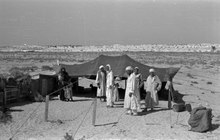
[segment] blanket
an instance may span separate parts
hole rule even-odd
[[[191,113],[190,117],[188,121],[188,123],[191,127],[191,131],[200,132],[204,132],[209,131],[212,127],[212,122],[211,124],[212,118],[212,110],[210,109],[208,109],[204,107],[196,107],[198,108],[194,108]]]

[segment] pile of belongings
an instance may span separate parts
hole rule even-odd
[[[176,112],[181,112],[186,111],[191,112],[192,110],[191,104],[179,103],[175,104],[173,106],[173,111]]]
[[[199,107],[197,107],[192,110],[190,114],[190,119],[189,117],[188,123],[191,127],[191,130],[189,131],[200,132],[206,132],[212,129],[212,109],[201,106]]]

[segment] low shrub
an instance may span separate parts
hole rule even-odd
[[[212,82],[207,82],[207,84],[212,84]]]
[[[191,83],[195,84],[199,84],[198,83],[197,81],[191,81]]]

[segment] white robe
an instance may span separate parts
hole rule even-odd
[[[133,73],[128,77],[127,82],[125,95],[124,104],[124,108],[133,110],[137,110],[138,104],[137,97],[135,93],[135,74]],[[132,93],[132,95],[130,98],[129,93]]]
[[[138,103],[138,107],[141,108],[141,102],[140,104],[141,99],[140,94],[140,83],[142,79],[142,78],[141,74],[137,74],[136,76],[135,74],[135,81],[136,79],[135,84],[135,94],[137,98]]]
[[[117,83],[114,84],[113,95],[113,100],[114,102],[119,101],[119,91],[118,90],[119,84]]]
[[[159,104],[158,96],[158,92],[161,88],[162,83],[161,82],[158,76],[156,74],[154,77],[150,76],[149,75],[146,82],[144,82],[144,88],[147,93],[145,103],[146,101],[146,107],[148,108],[152,108],[157,105]]]
[[[96,84],[99,84],[100,86],[100,88],[97,88],[97,97],[101,97],[106,96],[106,74],[103,72],[100,71],[100,69],[97,73],[96,80]]]
[[[112,70],[108,72],[107,73],[106,89],[106,92],[107,106],[112,106],[113,104],[113,90],[114,86],[113,88],[114,84],[114,79]]]

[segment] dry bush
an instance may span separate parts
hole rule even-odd
[[[187,77],[194,79],[197,79],[190,74],[190,73],[187,73]]]
[[[207,82],[207,84],[212,84],[212,82]]]
[[[197,81],[191,81],[191,83],[195,84],[199,84],[198,83]]]
[[[29,67],[14,67],[9,70],[10,76],[12,76],[16,79],[24,76],[28,73],[27,72],[36,70],[38,68],[36,66],[33,66]]]

